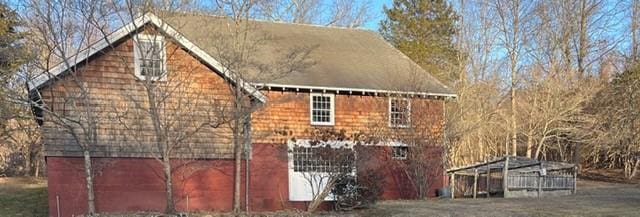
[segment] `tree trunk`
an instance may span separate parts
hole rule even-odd
[[[39,177],[41,164],[43,160],[44,145],[41,142],[39,145],[38,151],[36,155],[36,159],[35,163],[36,163],[35,169],[35,173],[34,175],[36,178]]]
[[[238,136],[236,131],[234,134],[235,159],[234,184],[233,212],[238,214],[241,210],[240,202],[241,190],[240,192],[241,184],[241,179],[242,153],[242,149]]]
[[[631,159],[627,159],[624,163],[624,176],[628,179],[630,180],[634,178],[637,174],[638,169],[640,169],[640,159],[635,159],[637,160]]]
[[[24,175],[27,176],[31,176],[32,160],[32,154],[31,149],[30,147],[24,157]]]
[[[307,209],[308,212],[313,212],[321,205],[324,200],[329,194],[331,190],[334,186],[336,179],[335,177],[330,177],[329,180],[322,191],[312,199]]]
[[[587,24],[590,13],[587,8],[587,0],[581,0],[580,10],[579,33],[577,54],[578,76],[583,79],[586,69],[585,61],[586,57],[588,43],[587,28]]]
[[[517,47],[521,46],[519,41],[516,40],[516,38],[520,37],[519,32],[520,25],[519,21],[520,1],[514,1],[514,9],[511,11],[514,12],[512,25],[513,29],[513,37],[511,47],[509,53],[511,64],[510,63],[511,71],[511,88],[510,92],[511,96],[511,129],[512,133],[511,138],[512,147],[511,154],[513,156],[517,156],[517,130],[516,107],[516,96],[517,74],[518,55]]]
[[[533,147],[533,138],[532,136],[533,132],[531,131],[529,131],[529,135],[527,137],[526,155],[527,158],[531,158],[532,157]]]
[[[511,144],[512,146],[510,155],[514,156],[518,155],[517,154],[517,137],[516,108],[515,110],[516,104],[516,92],[515,88],[516,82],[515,76],[516,76],[515,68],[513,69],[512,70],[512,75],[511,100],[511,132],[512,130],[511,137]]]
[[[41,159],[39,155],[38,154],[35,162],[34,175],[34,177],[38,178],[39,176],[40,167]]]
[[[631,34],[631,57],[632,61],[636,61],[638,58],[638,35],[637,37],[638,29],[638,19],[640,18],[639,11],[640,1],[637,0],[633,0],[632,3],[631,7],[632,11],[630,28]]]
[[[244,118],[243,117],[243,100],[243,91],[240,85],[235,85],[234,88],[235,105],[235,109],[233,119],[232,131],[233,135],[234,153],[234,183],[233,206],[233,212],[238,214],[241,210],[241,177],[242,157],[242,153],[244,144],[240,139],[245,135],[240,135],[242,132]]]
[[[170,158],[165,153],[165,156],[163,156],[163,162],[162,160],[164,174],[166,181],[165,180],[166,200],[166,207],[165,212],[169,214],[172,214],[176,212],[174,204],[173,196],[172,181],[172,175]]]
[[[640,170],[640,159],[636,159],[635,164],[632,169],[632,171],[629,177],[629,179],[632,179],[636,177],[638,173],[638,170]]]
[[[92,168],[92,164],[89,150],[84,150],[83,154],[84,156],[84,167],[86,180],[87,200],[87,215],[92,217],[95,213],[95,205],[94,201],[95,199],[93,185]]]

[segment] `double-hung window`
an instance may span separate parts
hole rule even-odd
[[[142,80],[166,80],[166,63],[164,41],[164,37],[157,35],[146,35],[140,34],[134,37],[134,53],[135,75]]]
[[[334,94],[310,94],[310,117],[312,125],[334,125],[335,116],[334,111],[335,106],[334,105]]]
[[[401,127],[399,128],[409,127],[410,123],[410,112],[411,114],[410,107],[411,107],[409,98],[389,98],[389,126],[392,127]]]

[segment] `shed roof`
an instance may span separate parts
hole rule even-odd
[[[508,170],[512,171],[527,172],[534,171],[538,171],[540,166],[544,168],[548,171],[567,169],[575,168],[575,164],[566,163],[562,162],[546,161],[538,160],[530,158],[518,156],[503,156],[505,157],[496,158],[489,161],[476,163],[460,167],[452,168],[447,170],[447,173],[475,173],[476,171],[479,173],[485,173],[489,170],[503,170],[507,159],[507,157],[509,161],[508,166]]]

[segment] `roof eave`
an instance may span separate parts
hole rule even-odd
[[[377,95],[378,94],[386,95],[387,94],[397,94],[415,96],[423,96],[442,97],[446,99],[453,99],[457,98],[457,94],[447,93],[422,92],[418,91],[403,91],[391,90],[375,89],[359,88],[337,87],[316,86],[300,85],[279,84],[273,83],[266,83],[254,82],[253,85],[259,87],[276,88],[280,88],[284,90],[288,89],[303,90],[308,90],[312,93],[315,89],[321,92],[333,92],[356,93],[360,93],[364,94],[369,93]]]

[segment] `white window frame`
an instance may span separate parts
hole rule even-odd
[[[133,37],[134,41],[134,73],[136,77],[142,80],[162,81],[166,81],[167,77],[166,54],[165,41],[163,36],[159,35],[138,34]],[[145,41],[150,41],[154,43],[159,43],[161,48],[160,52],[160,56],[162,60],[162,75],[158,77],[154,76],[146,76],[141,74],[140,61],[140,47],[138,43],[142,40]]]
[[[309,115],[311,125],[328,126],[333,126],[335,123],[335,95],[333,94],[319,93],[311,93],[309,97]],[[320,122],[314,121],[313,114],[313,100],[314,96],[329,97],[330,99],[330,122]]]
[[[411,124],[411,100],[408,98],[391,97],[388,101],[388,121],[389,127],[398,128],[408,128]],[[394,100],[403,100],[407,102],[407,117],[406,124],[404,125],[398,124],[394,124],[392,121],[392,101]]]

